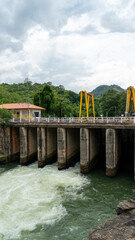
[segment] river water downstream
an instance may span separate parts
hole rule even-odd
[[[132,174],[120,172],[115,178],[109,178],[105,176],[104,170],[100,169],[96,169],[88,175],[84,175],[80,174],[79,164],[72,168],[66,170],[60,171],[57,170],[57,164],[49,165],[41,169],[37,169],[37,162],[26,167],[22,167],[15,164],[8,164],[10,165],[0,167],[0,240],[52,240],[74,240],[86,240],[88,237],[89,229],[101,223],[106,219],[115,215],[115,206],[122,200],[135,197],[135,185]]]

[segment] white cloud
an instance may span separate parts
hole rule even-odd
[[[68,20],[67,24],[63,27],[62,26],[61,33],[68,32],[72,32],[79,31],[83,29],[88,26],[90,22],[89,23],[89,19],[88,14],[82,14],[82,15],[78,17],[79,16],[74,16],[68,19]]]
[[[45,1],[41,1],[41,5],[37,0],[30,1],[20,0],[19,5],[17,0],[13,0],[13,5],[11,5],[11,12],[8,6],[8,1],[3,1],[0,10],[1,23],[0,28],[1,32],[0,41],[0,82],[17,82],[25,79],[29,75],[32,81],[44,82],[51,81],[56,85],[62,84],[68,89],[78,92],[83,89],[90,91],[94,88],[101,84],[117,84],[125,88],[130,85],[134,85],[135,69],[134,71],[135,61],[135,0],[126,1],[122,0],[83,0],[67,1],[58,0],[57,5],[55,0]]]
[[[45,58],[47,53],[51,50],[51,46],[49,36],[49,32],[48,32],[41,27],[42,26],[37,25],[29,30],[27,34],[27,38],[25,42],[24,43],[23,47],[23,51],[25,54],[25,56],[29,61],[38,63],[39,65],[42,61],[44,57]]]

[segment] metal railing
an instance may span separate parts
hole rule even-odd
[[[32,123],[36,122],[43,123],[83,123],[101,123],[130,123],[135,124],[135,117],[94,117],[89,117],[88,119],[85,117],[80,118],[80,119],[77,117],[61,117],[63,118],[55,117],[32,117],[27,120],[23,118],[15,118],[11,119],[11,122],[27,122]]]

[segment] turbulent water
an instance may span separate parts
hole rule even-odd
[[[134,198],[135,191],[135,187],[132,174],[124,173],[119,174],[116,178],[107,178],[105,175],[103,170],[97,169],[87,176],[80,174],[79,164],[72,168],[66,170],[60,171],[57,170],[57,164],[50,165],[40,169],[37,168],[37,162],[27,167],[21,167],[14,164],[7,165],[0,168],[0,240],[42,240],[71,240],[75,239],[80,240],[86,240],[88,237],[89,229],[99,224],[116,213],[114,210],[118,202],[124,199]]]

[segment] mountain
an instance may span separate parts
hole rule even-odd
[[[122,92],[126,90],[117,85],[101,85],[99,86],[92,91],[91,93],[94,94],[94,97],[97,97],[102,96],[100,95],[107,91],[111,89],[113,89],[119,92]]]

